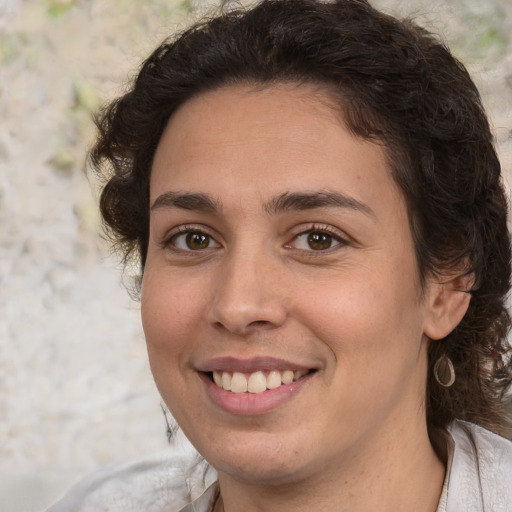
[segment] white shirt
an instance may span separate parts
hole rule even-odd
[[[108,467],[90,476],[72,488],[64,498],[46,512],[210,512],[218,491],[216,472],[202,460],[191,447],[183,447],[173,452],[155,456],[133,463]],[[478,426],[457,420],[449,428],[450,440],[448,450],[448,465],[443,489],[437,512],[512,512],[512,442],[498,436]]]
[[[460,421],[453,423],[449,429],[451,440],[449,447],[449,460],[443,490],[437,512],[512,512],[512,442],[496,435],[476,425]]]

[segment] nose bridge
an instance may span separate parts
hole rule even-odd
[[[266,247],[262,244],[257,247],[251,244],[246,246],[241,244],[226,255],[216,281],[214,295],[210,310],[210,321],[216,325],[221,326],[231,332],[243,335],[258,329],[276,328],[286,320],[286,310],[284,300],[279,291],[279,271],[276,259]]]

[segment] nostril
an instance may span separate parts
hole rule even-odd
[[[249,324],[249,326],[260,327],[265,326],[269,324],[269,322],[264,320],[257,320],[259,321],[254,321]]]
[[[208,322],[217,329],[226,330],[233,334],[246,335],[252,332],[260,330],[265,330],[279,327],[286,321],[287,315],[283,305],[275,301],[270,301],[262,303],[254,300],[251,304],[247,301],[221,301],[217,300],[212,302],[211,306],[208,313]]]

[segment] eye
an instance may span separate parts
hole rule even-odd
[[[344,241],[338,236],[325,231],[314,230],[302,233],[296,236],[290,245],[292,245],[296,249],[310,251],[325,251],[341,244]]]
[[[203,232],[190,230],[190,231],[183,232],[173,235],[167,243],[166,241],[166,246],[171,245],[176,249],[184,251],[199,251],[211,248],[221,247],[211,236]]]

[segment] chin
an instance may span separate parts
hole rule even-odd
[[[220,475],[225,474],[231,479],[253,485],[272,486],[291,484],[301,480],[305,477],[307,472],[295,465],[291,465],[287,463],[269,463],[260,453],[259,460],[252,459],[243,462],[237,461],[223,461],[216,469]]]
[[[312,453],[312,450],[306,448],[303,443],[298,446],[294,446],[267,435],[263,439],[261,434],[254,433],[259,437],[257,441],[253,439],[233,441],[229,443],[219,444],[217,450],[209,448],[203,456],[220,474],[224,474],[230,478],[239,481],[259,485],[274,485],[287,484],[302,479],[313,470],[313,463],[303,459],[303,454]]]

